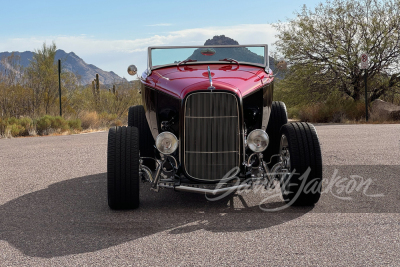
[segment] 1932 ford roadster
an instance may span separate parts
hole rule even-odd
[[[273,101],[274,75],[269,66],[268,45],[222,45],[217,46],[148,47],[148,67],[140,77],[143,106],[133,106],[129,110],[127,127],[114,127],[109,130],[108,140],[107,171],[108,203],[111,209],[130,209],[139,207],[139,181],[149,182],[153,190],[157,191],[161,188],[168,188],[173,190],[218,195],[251,188],[257,185],[275,188],[274,181],[278,181],[284,201],[294,205],[313,205],[319,200],[321,192],[322,176],[322,163],[320,146],[314,126],[308,123],[288,123],[285,103]],[[129,74],[135,75],[138,69],[132,64],[128,69]]]

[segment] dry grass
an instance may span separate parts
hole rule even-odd
[[[354,121],[360,121],[365,119],[365,107],[363,103],[359,102],[342,101],[344,102],[339,102],[329,103],[331,102],[323,103],[319,103],[312,105],[299,108],[298,113],[298,118],[302,121],[314,122],[321,123],[328,123],[332,122],[335,123],[339,123],[343,122],[347,120]]]
[[[81,123],[83,129],[93,129],[106,128],[110,126],[120,126],[124,125],[122,119],[118,118],[116,114],[109,114],[104,112],[100,114],[99,114],[95,111],[91,112],[87,112],[83,113],[80,117],[82,124]]]
[[[98,115],[97,112],[93,111],[94,112],[85,112],[81,117],[80,115],[81,125],[83,129],[96,128],[100,126],[100,120]]]

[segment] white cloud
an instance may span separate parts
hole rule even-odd
[[[165,32],[165,34],[132,40],[105,40],[97,39],[92,36],[83,35],[73,36],[56,36],[21,38],[15,38],[3,40],[0,44],[0,51],[32,51],[41,47],[44,41],[49,45],[53,41],[56,43],[58,48],[70,52],[72,51],[82,58],[88,63],[93,64],[107,71],[113,71],[121,76],[126,76],[126,67],[131,64],[136,64],[140,72],[146,68],[146,52],[148,46],[171,45],[203,45],[206,40],[211,38],[216,35],[223,35],[235,39],[241,44],[263,44],[265,43],[270,45],[270,51],[274,49],[271,46],[276,40],[277,30],[270,24],[244,24],[227,27],[217,27],[186,29],[185,30]]]

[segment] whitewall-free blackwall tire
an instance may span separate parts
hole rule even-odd
[[[110,128],[108,136],[107,163],[107,182],[108,204],[111,209],[136,209],[139,205],[139,140],[139,135],[137,127],[124,127],[114,127]]]

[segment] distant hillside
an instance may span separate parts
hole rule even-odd
[[[209,60],[216,60],[224,58],[232,58],[239,61],[256,62],[262,64],[264,63],[264,58],[252,52],[246,48],[236,48],[234,52],[230,51],[228,55],[223,49],[216,49],[216,54],[213,56],[209,56]],[[215,35],[212,39],[208,39],[203,45],[240,45],[237,41],[224,35],[216,36]],[[205,58],[201,55],[200,50],[197,50],[188,58],[193,59],[197,59]],[[274,59],[271,57],[269,57],[269,65],[271,69],[274,69]]]
[[[221,35],[219,36],[215,36],[211,39],[208,39],[205,43],[204,45],[239,45],[239,43],[235,40],[231,38],[225,36],[225,35]]]
[[[88,64],[82,59],[73,52],[67,53],[62,50],[57,50],[55,60],[61,59],[63,68],[80,76],[82,84],[89,84],[95,78],[95,74],[98,73],[101,84],[111,84],[121,82],[125,80],[113,72],[104,71],[96,66],[91,64]],[[32,59],[34,52],[26,51],[24,52],[14,52],[14,55],[20,56],[20,63],[23,67],[27,67]],[[9,52],[2,52],[0,55],[0,59],[10,56],[13,53]],[[5,67],[0,63],[0,69],[4,69]]]

